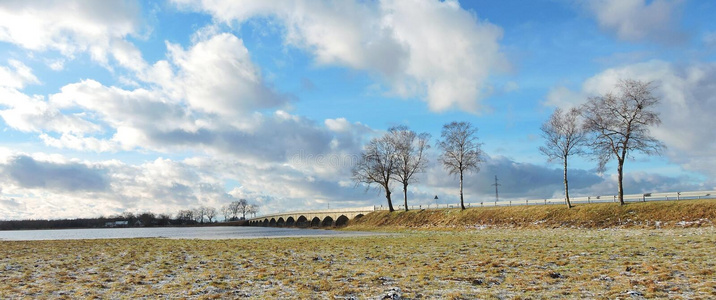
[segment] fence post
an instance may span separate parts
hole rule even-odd
[[[547,201],[548,200],[544,199],[544,204],[547,205]]]
[[[680,192],[677,192],[677,201],[680,200]]]

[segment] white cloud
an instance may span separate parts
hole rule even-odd
[[[64,132],[58,139],[45,133],[43,133],[38,137],[48,146],[61,149],[69,149],[85,151],[104,152],[112,152],[117,150],[120,146],[117,142],[100,139],[93,137],[87,137]]]
[[[649,40],[663,42],[681,42],[684,38],[684,34],[675,29],[678,23],[678,19],[680,14],[680,6],[685,1],[677,0],[656,0],[652,1],[640,0],[591,0],[586,3],[587,9],[595,16],[598,23],[602,29],[613,33],[620,39],[630,41],[636,41]]]
[[[142,65],[143,61],[135,59],[137,52],[133,45],[124,40],[127,36],[137,34],[139,27],[139,5],[132,1],[45,1],[41,2],[14,0],[0,2],[0,40],[18,45],[23,48],[35,51],[55,50],[70,58],[79,53],[89,53],[93,60],[108,65],[108,54],[112,54],[123,66],[131,68]],[[52,68],[60,68],[58,64]]]
[[[716,160],[710,150],[716,148],[716,142],[713,138],[713,128],[716,128],[716,119],[712,116],[716,108],[716,86],[712,83],[716,81],[716,63],[696,63],[681,65],[656,60],[652,61],[608,69],[586,80],[579,91],[574,92],[556,87],[548,97],[547,105],[559,105],[566,103],[578,104],[585,101],[588,97],[611,91],[619,79],[631,78],[646,81],[652,81],[656,87],[655,94],[662,99],[658,109],[662,122],[661,126],[651,129],[654,136],[663,141],[668,147],[667,154],[670,160],[681,165],[685,169],[699,172],[716,177]],[[567,98],[559,96],[566,93],[571,96]]]
[[[0,88],[6,88],[22,90],[27,84],[36,84],[40,82],[33,73],[31,69],[21,62],[16,60],[11,59],[7,61],[12,68],[12,69],[4,66],[0,66]]]
[[[50,96],[50,102],[57,107],[64,108],[79,107],[94,115],[102,122],[106,123],[113,128],[124,126],[134,126],[142,128],[148,127],[158,129],[172,129],[181,128],[187,130],[193,130],[197,128],[191,125],[190,112],[178,104],[172,102],[161,92],[139,88],[132,90],[126,90],[116,87],[107,87],[94,80],[84,80],[78,83],[69,84],[61,88],[61,92]]]
[[[289,100],[270,88],[262,77],[259,68],[252,63],[248,51],[241,40],[231,34],[223,33],[199,41],[188,50],[184,50],[178,45],[168,44],[169,53],[172,63],[178,67],[179,71],[175,79],[179,81],[179,87],[183,90],[186,101],[194,109],[210,113],[234,117],[258,109],[278,107]],[[161,72],[162,65],[158,65],[156,71]]]
[[[30,97],[18,91],[0,88],[0,105],[7,107],[0,110],[0,115],[8,126],[17,130],[25,132],[41,132],[47,130],[64,133],[81,133],[94,132],[100,130],[99,126],[86,121],[76,115],[68,115],[64,114],[58,109],[45,101],[42,96],[36,96]]]
[[[287,44],[303,49],[312,54],[318,64],[344,66],[377,74],[389,87],[389,92],[404,97],[420,97],[428,103],[431,110],[440,111],[456,108],[475,113],[484,110],[480,100],[490,92],[489,77],[492,72],[506,68],[508,62],[500,51],[498,42],[502,36],[502,29],[486,21],[480,21],[473,13],[463,10],[456,1],[425,1],[415,2],[386,0],[378,3],[345,1],[337,2],[305,1],[298,0],[286,2],[258,1],[175,1],[182,7],[208,12],[220,21],[228,23],[235,21],[242,23],[253,17],[264,17],[275,18],[285,26],[285,40]]]

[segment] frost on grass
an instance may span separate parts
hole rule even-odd
[[[716,284],[713,280],[716,267],[716,230],[712,227],[650,230],[642,229],[587,230],[583,229],[491,229],[438,232],[434,231],[407,232],[397,235],[322,239],[312,238],[237,240],[176,240],[154,239],[64,241],[0,242],[0,298],[122,298],[129,297],[202,299],[207,298],[286,298],[381,299],[386,297],[406,299],[541,298],[716,298]]]

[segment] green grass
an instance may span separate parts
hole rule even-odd
[[[613,203],[588,204],[578,205],[570,209],[561,205],[541,205],[498,207],[477,207],[464,210],[453,209],[397,211],[392,213],[385,211],[375,212],[350,222],[348,228],[354,230],[368,230],[384,228],[472,228],[478,226],[498,227],[543,228],[568,227],[591,228],[628,227],[663,228],[711,226],[716,218],[716,200],[690,200],[629,203],[623,206]]]

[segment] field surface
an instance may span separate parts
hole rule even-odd
[[[404,230],[394,235],[340,238],[298,238],[242,240],[186,240],[148,239],[0,242],[0,298],[207,298],[371,299],[395,296],[410,299],[552,299],[556,298],[631,299],[647,298],[716,299],[716,229],[710,226],[698,228],[645,229],[635,228],[604,229],[483,229],[432,231]]]

